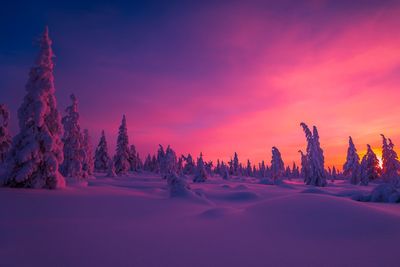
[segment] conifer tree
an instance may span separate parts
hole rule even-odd
[[[367,152],[362,159],[361,166],[361,179],[360,181],[362,185],[368,185],[369,181],[375,180],[379,177],[380,169],[379,165],[379,161],[376,155],[372,150],[370,145],[367,145]]]
[[[250,160],[248,158],[247,163],[247,164],[245,172],[246,176],[251,177],[253,172],[252,173],[252,168]]]
[[[349,148],[348,146],[346,161],[343,167],[344,175],[350,177],[350,183],[354,184],[358,184],[360,181],[360,168],[359,157],[351,136],[349,138]]]
[[[195,175],[193,181],[194,182],[205,182],[207,178],[207,172],[206,172],[204,163],[202,153],[200,153],[200,157],[197,159],[197,163]]]
[[[239,164],[240,166],[239,162],[238,155],[235,151],[234,155],[233,162],[232,168],[233,166],[233,175],[237,175],[235,176],[239,175]]]
[[[104,129],[101,134],[101,137],[98,145],[95,152],[95,158],[94,167],[97,172],[106,172],[109,168],[108,164],[109,164],[110,159],[111,159],[108,152],[108,147],[104,131]]]
[[[128,173],[130,167],[129,160],[129,144],[127,128],[126,119],[125,115],[123,115],[122,121],[120,126],[117,140],[116,153],[114,157],[114,162],[115,172],[118,176],[125,175]]]
[[[61,173],[66,177],[69,177],[79,179],[85,178],[89,175],[83,168],[83,164],[86,156],[85,151],[83,145],[83,138],[80,127],[79,122],[78,102],[76,97],[72,94],[70,98],[72,102],[71,105],[66,108],[66,115],[62,118],[62,122],[64,129],[64,134],[62,140],[64,143],[63,151],[64,155],[64,160],[61,165],[60,168]]]
[[[307,142],[307,154],[305,155],[302,154],[302,158],[304,155],[307,159],[303,161],[307,165],[305,175],[305,183],[309,185],[320,186],[326,186],[326,176],[324,166],[324,158],[323,151],[320,146],[319,135],[316,127],[314,125],[312,133],[305,123],[300,123],[306,136]]]
[[[9,121],[10,114],[8,109],[5,105],[1,104],[0,105],[0,165],[1,165],[5,162],[6,158],[11,146],[11,136],[8,129]]]
[[[382,178],[387,182],[394,183],[392,184],[398,185],[399,183],[399,175],[400,165],[396,151],[394,149],[394,145],[391,140],[392,139],[386,139],[386,138],[382,133],[381,135],[383,139],[382,154]]]
[[[187,157],[181,156],[184,158],[185,162],[184,169],[183,168],[183,173],[189,175],[193,175],[195,172],[196,167],[192,157],[191,154],[188,154]]]
[[[86,129],[84,129],[83,134],[83,143],[82,145],[85,153],[85,157],[83,163],[83,171],[87,173],[87,175],[92,176],[94,172],[94,164],[93,149],[90,134],[89,136],[89,131]]]
[[[137,153],[136,148],[133,144],[130,147],[129,151],[129,155],[128,159],[131,171],[138,171],[139,167],[139,161],[137,157]]]
[[[279,151],[276,147],[272,147],[272,151],[271,168],[272,179],[275,181],[276,181],[283,176],[285,170],[283,161],[281,155]]]
[[[13,187],[54,188],[60,188],[65,186],[65,181],[63,176],[59,172],[59,165],[63,160],[63,145],[61,141],[62,127],[56,103],[53,71],[54,67],[53,59],[54,55],[51,46],[52,42],[49,36],[47,26],[40,40],[40,51],[34,66],[30,69],[29,79],[26,86],[26,95],[23,102],[18,111],[19,127],[19,132],[14,139],[7,162],[7,168],[4,181],[5,185]]]

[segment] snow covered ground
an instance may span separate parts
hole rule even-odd
[[[0,266],[199,266],[399,266],[400,222],[400,205],[394,204],[356,202],[349,197],[354,193],[361,190],[370,191],[374,186],[363,187],[350,185],[346,182],[338,181],[323,188],[306,187],[300,180],[285,181],[283,185],[269,185],[259,184],[256,178],[238,178],[226,181],[217,176],[202,184],[190,184],[197,196],[184,198],[169,198],[166,181],[152,174],[142,174],[121,178],[106,178],[99,175],[96,179],[90,180],[87,186],[77,185],[61,190],[41,190],[0,188]]]

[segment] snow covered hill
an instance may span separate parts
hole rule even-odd
[[[261,185],[256,178],[237,178],[226,181],[218,177],[211,178],[206,183],[190,184],[194,194],[187,197],[169,198],[166,181],[153,174],[140,174],[122,178],[107,178],[99,175],[87,184],[76,184],[61,190],[43,190],[0,188],[0,266],[218,266],[399,266],[400,220],[400,205],[381,203],[365,203],[352,200],[350,196],[361,190],[370,191],[375,185],[361,187],[338,181],[323,188],[305,186],[301,180],[287,180],[281,185]]]

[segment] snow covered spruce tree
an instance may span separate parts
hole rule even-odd
[[[190,191],[190,188],[186,181],[184,177],[177,174],[178,167],[177,158],[175,151],[169,145],[165,151],[161,145],[158,152],[158,159],[160,163],[160,174],[162,178],[167,180],[167,184],[169,189],[170,197],[182,197],[187,196]]]
[[[247,163],[245,171],[245,175],[249,177],[253,176],[253,171],[250,160],[248,158]]]
[[[152,164],[151,156],[152,155],[148,154],[145,160],[143,168],[146,171],[151,171],[149,172],[153,171]]]
[[[18,111],[19,127],[19,132],[15,137],[7,161],[7,168],[3,182],[7,186],[16,187],[47,188],[51,189],[65,187],[65,182],[64,178],[59,172],[59,165],[63,160],[63,145],[60,138],[62,133],[62,127],[56,103],[53,71],[54,67],[53,59],[54,55],[51,46],[52,42],[49,36],[47,26],[40,40],[40,51],[35,63],[31,69],[29,75],[29,79],[26,85],[26,95],[23,102]]]
[[[193,175],[195,173],[195,169],[196,167],[192,157],[191,154],[188,154],[187,157],[183,156],[182,156],[185,161],[184,167],[183,169],[183,173],[189,175]]]
[[[367,152],[363,157],[361,163],[361,168],[360,173],[361,177],[361,181],[360,181],[362,185],[368,185],[369,181],[375,180],[379,177],[380,169],[379,165],[379,161],[376,155],[371,148],[371,147],[368,143],[367,148]]]
[[[301,157],[301,162],[300,177],[302,177],[303,178],[305,183],[307,183],[307,179],[309,178],[310,174],[310,166],[309,164],[307,155],[301,150],[297,151],[300,153]]]
[[[130,147],[129,152],[129,156],[128,160],[130,165],[130,170],[133,171],[138,171],[139,167],[139,161],[137,157],[136,147],[132,144]]]
[[[324,160],[323,151],[320,146],[319,135],[316,127],[313,125],[313,132],[311,132],[307,125],[303,122],[300,124],[306,136],[307,142],[307,151],[306,155],[301,155],[306,157],[304,160],[304,164],[306,164],[305,173],[305,182],[307,185],[322,186],[326,186],[326,176],[324,166]],[[303,163],[303,157],[302,160]]]
[[[116,153],[114,156],[114,163],[115,173],[119,176],[126,175],[128,172],[130,168],[129,159],[129,144],[127,128],[125,115],[123,115],[122,121],[119,130],[117,141],[116,149]]]
[[[5,162],[6,158],[7,155],[11,146],[11,136],[9,133],[8,127],[10,114],[9,111],[5,105],[1,104],[0,105],[0,165],[1,165]]]
[[[238,174],[239,176],[240,169],[239,171],[240,166],[239,165],[239,161],[237,151],[236,153],[235,151],[234,156],[232,164],[233,172],[232,174],[237,176]]]
[[[60,168],[61,173],[66,177],[72,177],[78,179],[86,178],[88,176],[88,172],[83,169],[83,164],[85,160],[86,156],[85,151],[83,145],[83,138],[80,127],[79,122],[79,115],[77,107],[78,103],[76,98],[73,94],[70,96],[72,104],[66,108],[66,115],[62,119],[62,123],[64,127],[64,134],[62,140],[64,143],[63,151],[64,153],[64,160],[61,165]]]
[[[350,183],[354,184],[358,184],[360,181],[360,160],[356,149],[351,136],[349,138],[349,146],[347,151],[347,155],[345,164],[343,165],[343,169],[344,175],[349,177]]]
[[[82,146],[85,152],[85,157],[83,163],[83,171],[88,172],[86,173],[90,176],[92,176],[94,172],[94,164],[93,149],[90,134],[89,136],[89,131],[86,129],[84,129],[83,134],[83,142]]]
[[[284,163],[282,159],[280,151],[275,147],[272,147],[272,151],[271,168],[271,177],[274,181],[275,182],[280,178],[283,176],[285,170]]]
[[[115,168],[113,160],[110,158],[107,165],[108,165],[107,172],[107,177],[115,177],[117,176],[115,172]]]
[[[109,166],[108,166],[110,159],[110,157],[108,153],[108,148],[104,130],[103,130],[101,134],[100,140],[95,152],[94,169],[98,172],[105,172],[108,170]]]
[[[395,185],[400,185],[399,176],[400,165],[396,151],[394,149],[394,145],[391,140],[392,139],[387,139],[382,133],[381,135],[383,139],[382,154],[382,178],[387,182],[393,183]]]
[[[230,178],[229,171],[229,167],[222,161],[222,162],[220,166],[220,175],[224,180],[228,180]]]
[[[204,182],[206,181],[208,176],[206,171],[205,166],[203,159],[202,153],[200,153],[200,157],[197,160],[197,164],[195,173],[194,177],[193,182]]]

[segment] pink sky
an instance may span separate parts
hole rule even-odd
[[[72,91],[79,98],[83,126],[91,131],[96,146],[101,129],[105,129],[112,151],[122,114],[126,114],[130,139],[137,147],[142,156],[156,151],[158,144],[170,145],[179,153],[204,154],[207,160],[228,160],[236,150],[242,163],[249,159],[253,162],[270,161],[272,145],[279,148],[286,164],[299,161],[298,149],[305,149],[305,138],[299,123],[304,122],[318,127],[327,165],[341,168],[345,158],[349,135],[351,135],[361,155],[366,152],[366,144],[371,144],[375,151],[380,154],[381,139],[379,134],[384,133],[400,146],[400,106],[398,102],[400,91],[400,5],[394,2],[356,1],[352,4],[345,1],[307,1],[303,4],[288,0],[278,4],[267,4],[262,9],[259,5],[233,1],[230,5],[194,6],[184,9],[174,8],[157,18],[132,20],[122,11],[116,8],[99,9],[87,14],[72,14],[55,13],[49,16],[51,31],[57,56],[56,82],[60,107],[64,108],[68,102],[68,96]],[[0,69],[14,78],[12,89],[23,86],[12,70],[17,67],[0,65]],[[31,58],[25,57],[23,65],[29,66]]]

